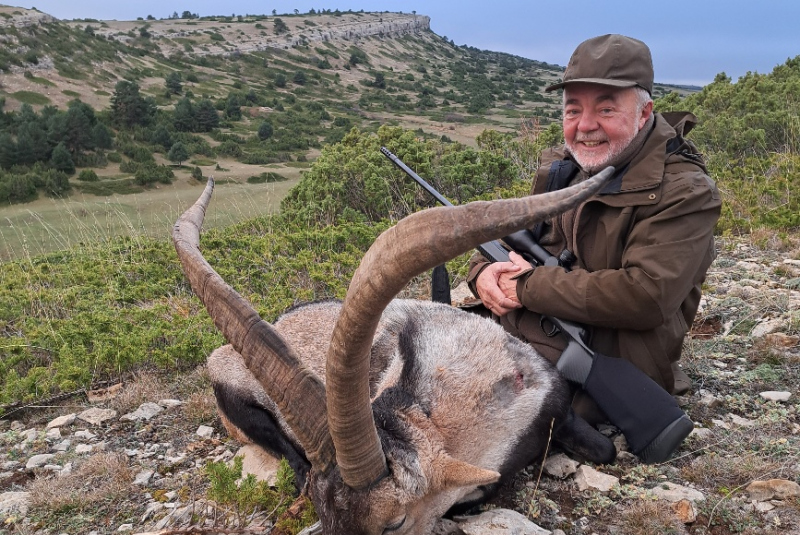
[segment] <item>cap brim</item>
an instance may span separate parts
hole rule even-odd
[[[543,91],[548,92],[565,87],[565,86],[577,83],[585,83],[622,88],[634,87],[638,85],[636,82],[628,81],[607,79],[591,78],[584,78],[580,79],[573,79],[548,86]]]

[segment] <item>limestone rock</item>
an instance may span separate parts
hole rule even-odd
[[[214,432],[214,428],[209,426],[202,425],[197,428],[196,435],[202,438],[212,438]]]
[[[112,419],[116,418],[117,412],[111,409],[102,409],[95,407],[85,410],[76,416],[77,418],[91,425],[99,426]]]
[[[757,480],[750,483],[745,491],[749,494],[750,499],[756,501],[767,501],[773,499],[783,499],[800,496],[800,485],[793,481],[778,479],[770,479],[772,480],[760,481]]]
[[[61,428],[70,425],[75,421],[76,417],[75,413],[65,415],[61,416],[51,421],[46,425],[46,429]]]
[[[619,484],[618,478],[598,471],[586,465],[581,465],[577,470],[575,476],[575,481],[580,491],[590,489],[594,489],[603,492],[610,491],[614,486]]]
[[[124,415],[120,417],[120,420],[136,421],[145,420],[149,421],[152,418],[164,410],[162,406],[156,403],[146,402],[139,406],[139,408],[132,412]]]
[[[29,458],[26,464],[26,469],[30,469],[42,467],[46,465],[51,460],[56,456],[53,454],[38,454],[40,455],[35,455]]]
[[[551,535],[550,531],[540,527],[529,520],[523,515],[514,511],[503,509],[494,509],[476,516],[464,517],[455,517],[460,529],[467,535]]]
[[[23,517],[27,514],[29,506],[29,501],[30,493],[26,492],[5,492],[0,494],[0,514],[20,513]]]
[[[791,392],[781,391],[767,391],[759,393],[760,397],[769,401],[782,402],[788,401],[791,396]]]
[[[680,521],[685,524],[690,524],[695,522],[697,518],[697,511],[693,502],[686,499],[682,499],[671,504],[670,507]]]
[[[704,501],[706,496],[701,492],[693,489],[669,482],[664,482],[649,490],[659,499],[673,503],[683,500],[694,502]]]
[[[579,464],[578,462],[561,453],[548,457],[544,464],[544,472],[551,476],[562,479],[575,473]]]
[[[243,458],[242,471],[242,479],[249,474],[253,474],[258,481],[265,481],[271,485],[275,483],[280,461],[274,457],[270,455],[263,449],[251,444],[242,447],[235,455]]]

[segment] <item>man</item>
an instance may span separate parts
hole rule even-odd
[[[533,267],[518,255],[511,253],[511,262],[490,264],[480,257],[473,259],[468,280],[474,292],[512,334],[527,341],[555,363],[566,344],[542,315],[588,325],[592,350],[628,360],[671,394],[685,393],[690,387],[689,379],[678,366],[683,341],[699,306],[702,281],[715,255],[713,232],[721,207],[720,196],[694,146],[683,138],[697,120],[689,113],[656,114],[652,111],[653,68],[649,48],[641,41],[618,35],[606,35],[586,40],[575,49],[561,82],[546,88],[546,92],[563,88],[563,125],[565,145],[544,153],[533,183],[532,194],[540,194],[584,179],[611,165],[616,169],[614,177],[601,192],[570,211],[533,230],[549,253],[571,260],[570,271],[558,266]],[[572,404],[577,413],[593,423],[605,420],[605,416],[581,389]]]

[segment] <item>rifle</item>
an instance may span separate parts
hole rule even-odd
[[[567,345],[556,365],[566,379],[581,386],[595,401],[611,422],[623,432],[633,452],[644,462],[650,464],[666,461],[674,452],[694,427],[693,423],[681,409],[673,397],[648,376],[627,360],[606,356],[591,349],[588,344],[588,330],[581,324],[543,315],[567,340]],[[560,266],[568,271],[573,258],[568,250],[556,257],[539,245],[531,232],[525,228],[507,236],[501,240],[535,266]],[[387,149],[382,147],[381,152],[444,206],[454,206],[449,201]],[[497,240],[478,246],[479,252],[491,262],[509,262],[508,252]],[[610,167],[600,172],[613,175],[614,169]]]

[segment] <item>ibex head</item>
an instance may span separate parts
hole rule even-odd
[[[200,229],[214,186],[211,178],[199,200],[178,219],[172,232],[175,246],[190,284],[205,305],[215,323],[275,404],[311,463],[309,491],[326,534],[340,534],[427,533],[442,514],[477,487],[498,482],[501,462],[488,469],[450,455],[440,430],[424,402],[409,395],[409,388],[388,388],[371,399],[369,382],[370,352],[382,313],[411,278],[489,240],[496,239],[564,211],[597,191],[607,177],[600,175],[571,188],[538,196],[429,209],[409,216],[377,238],[353,277],[330,340],[325,382],[311,371],[272,326],[261,319],[251,305],[222,280],[198,251]],[[494,323],[479,342],[501,346],[515,353],[531,349],[505,335]],[[412,383],[419,372],[408,365],[395,371],[400,382]],[[400,347],[413,345],[413,327],[408,334],[399,333]],[[535,380],[535,372],[523,380]],[[490,323],[475,317],[475,322]]]

